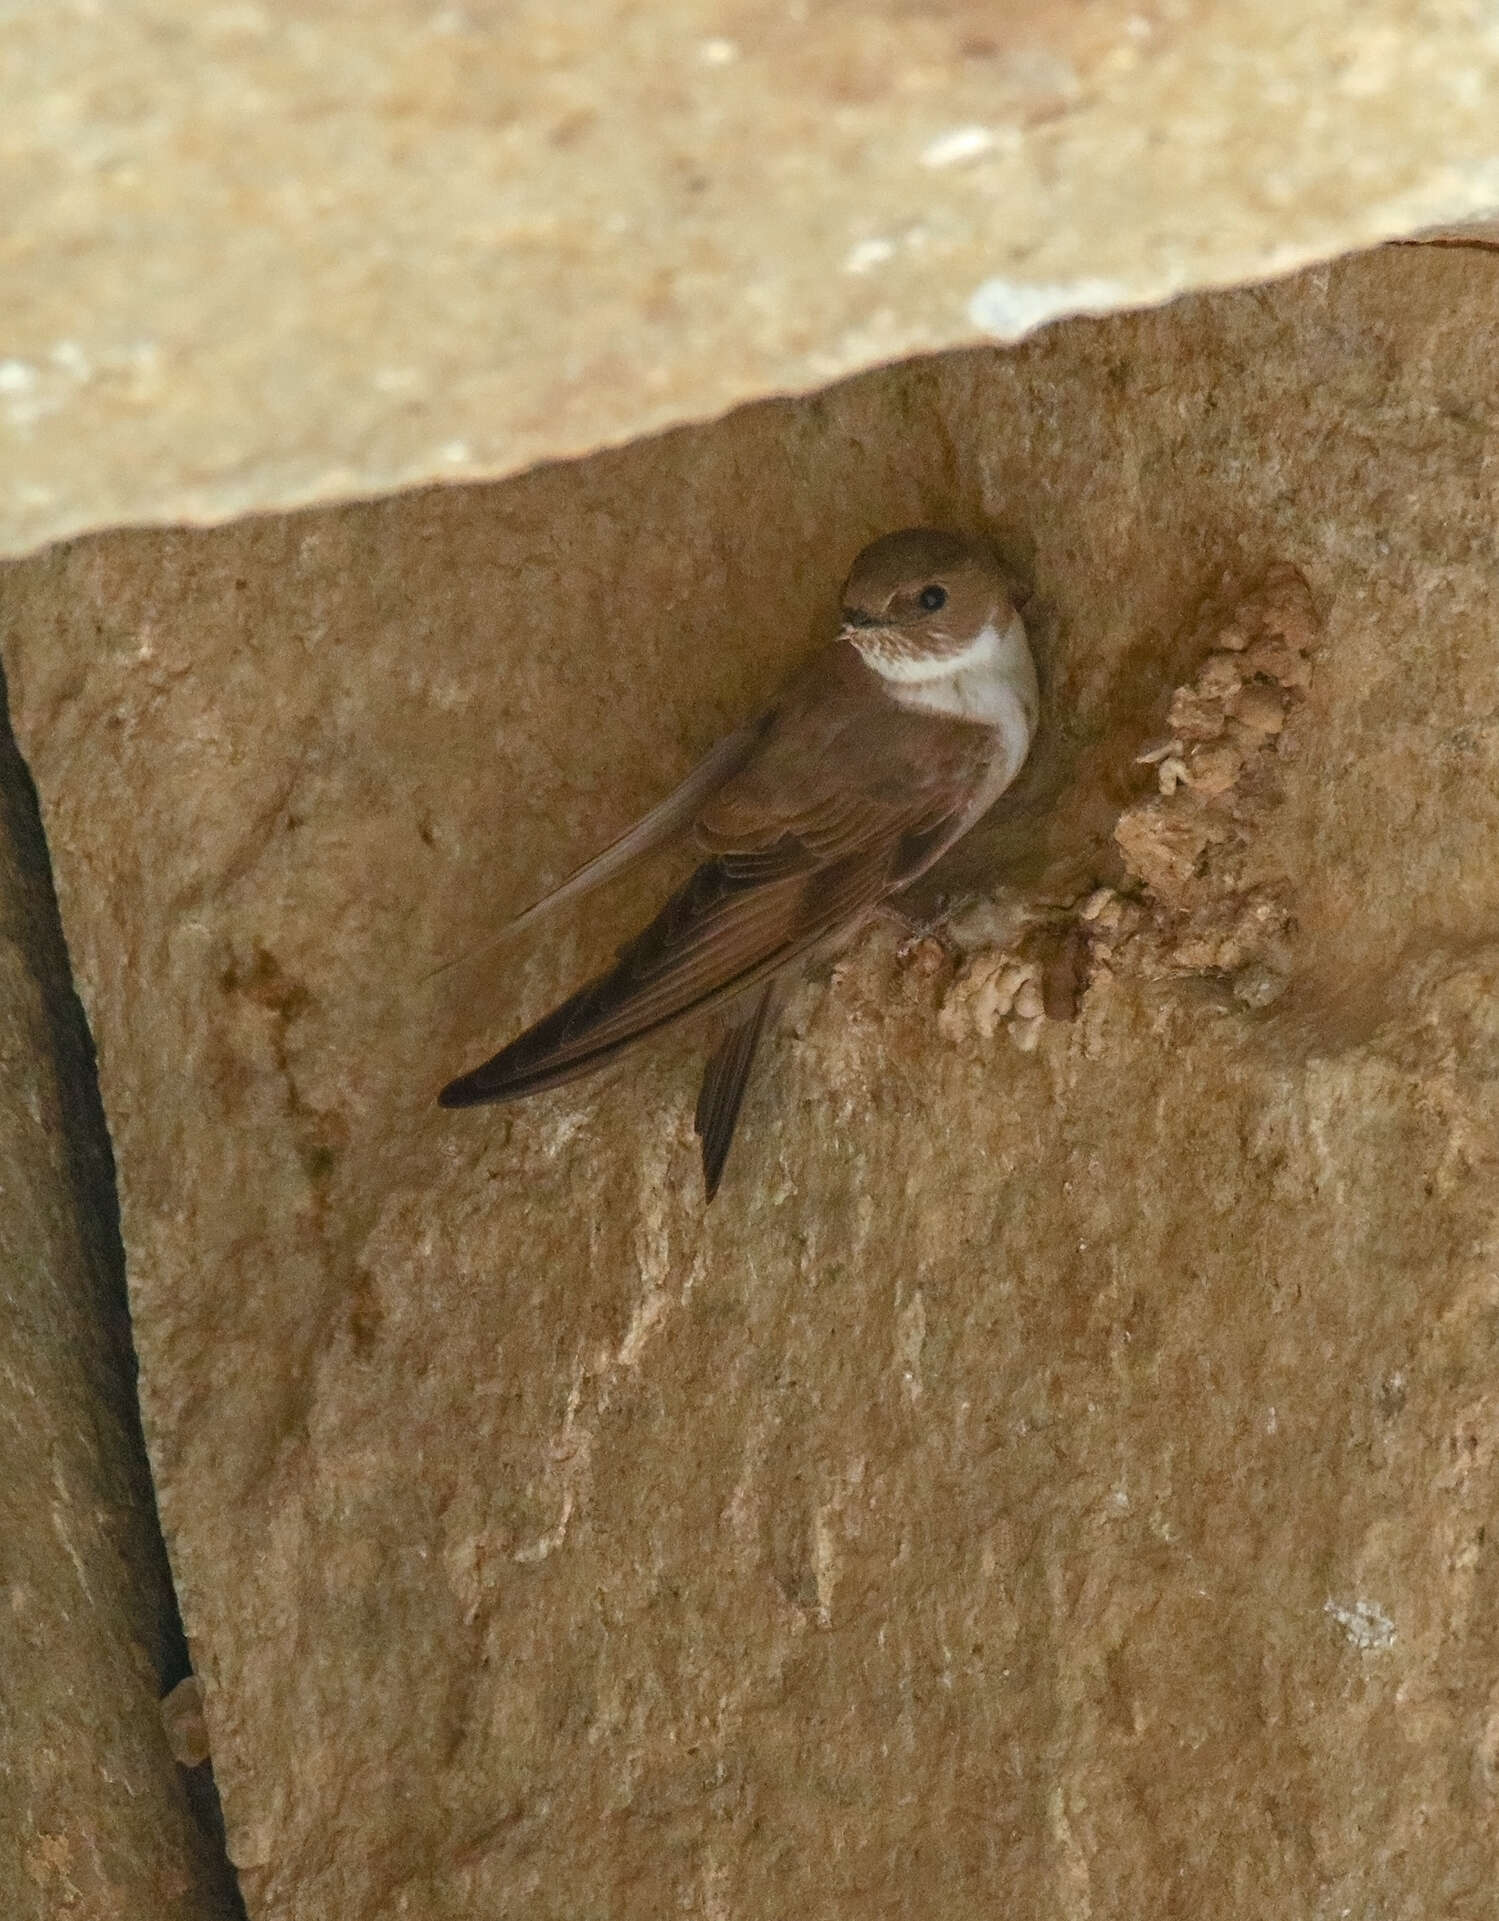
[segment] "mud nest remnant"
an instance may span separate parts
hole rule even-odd
[[[1251,593],[1221,593],[1205,603],[1192,627],[1199,669],[1172,694],[1167,716],[1167,737],[1138,757],[1152,771],[1154,789],[1121,813],[1112,836],[1124,874],[1063,908],[1038,912],[1030,928],[1012,947],[971,953],[960,966],[944,998],[939,1024],[950,1038],[991,1037],[1002,1025],[1023,1052],[1036,1047],[1045,1018],[1066,1018],[1089,983],[1110,972],[1149,978],[1204,974],[1226,979],[1244,1004],[1262,1007],[1279,996],[1288,976],[1295,905],[1265,846],[1280,792],[1278,772],[1288,721],[1311,683],[1311,658],[1320,626],[1307,583],[1294,568],[1278,564]]]

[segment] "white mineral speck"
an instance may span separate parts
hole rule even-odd
[[[929,142],[920,155],[922,165],[931,169],[942,169],[979,157],[993,150],[998,143],[995,133],[987,127],[972,125],[950,130]]]
[[[1343,1630],[1350,1643],[1361,1651],[1383,1650],[1393,1645],[1396,1638],[1395,1626],[1379,1607],[1368,1601],[1357,1601],[1351,1606],[1343,1606],[1330,1598],[1325,1602],[1324,1610]]]
[[[1100,277],[1083,277],[1069,282],[1023,283],[996,276],[981,283],[969,299],[967,313],[970,324],[984,333],[1003,339],[1017,339],[1051,320],[1070,314],[1110,312],[1129,304],[1129,289],[1121,282]]]
[[[884,237],[873,237],[860,242],[851,248],[843,263],[843,271],[852,274],[863,274],[892,258],[897,250],[895,241]]]

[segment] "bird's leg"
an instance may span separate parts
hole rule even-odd
[[[879,902],[873,911],[875,915],[893,925],[899,935],[898,957],[904,961],[925,939],[934,938],[947,945],[941,931],[956,903],[943,894],[921,911],[898,896],[889,897]]]

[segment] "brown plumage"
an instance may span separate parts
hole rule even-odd
[[[1035,720],[1035,683],[1024,635],[991,552],[979,542],[928,530],[910,530],[865,549],[845,586],[843,630],[793,677],[761,721],[721,745],[675,795],[528,914],[582,892],[690,824],[705,860],[610,967],[480,1066],[444,1087],[438,1099],[449,1108],[518,1098],[589,1074],[656,1032],[689,1016],[717,1009],[725,1033],[709,1063],[696,1114],[709,1199],[716,1189],[777,979],[811,951],[848,934],[881,899],[918,877],[974,820],[1018,770]]]

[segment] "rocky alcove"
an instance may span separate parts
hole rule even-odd
[[[12,720],[6,1103],[8,1682],[4,1744],[18,1846],[0,1881],[15,1914],[418,1916],[1487,1914],[1499,1779],[1494,1220],[1499,1140],[1499,254],[1479,236],[1388,248],[981,346],[880,330],[851,360],[903,359],[780,398],[704,389],[512,443],[495,474],[352,500],[441,464],[392,439],[348,487],[250,458],[145,487],[75,497],[41,463],[0,578],[0,641]],[[621,1071],[501,1112],[439,1113],[436,1088],[583,977],[659,893],[667,862],[501,954],[431,977],[649,805],[827,629],[843,570],[864,540],[911,521],[988,531],[1023,587],[1045,681],[1045,726],[1027,776],[922,889],[912,932],[882,927],[798,990],[761,1067],[721,1197],[704,1209],[691,1126],[698,1047],[670,1039]],[[192,1664],[237,1894],[219,1857],[207,1770],[174,1762],[156,1701]],[[700,37],[704,73],[740,63],[744,20]],[[1097,78],[1110,46],[1077,31],[1067,70]],[[135,1425],[122,1264],[150,1478]]]

